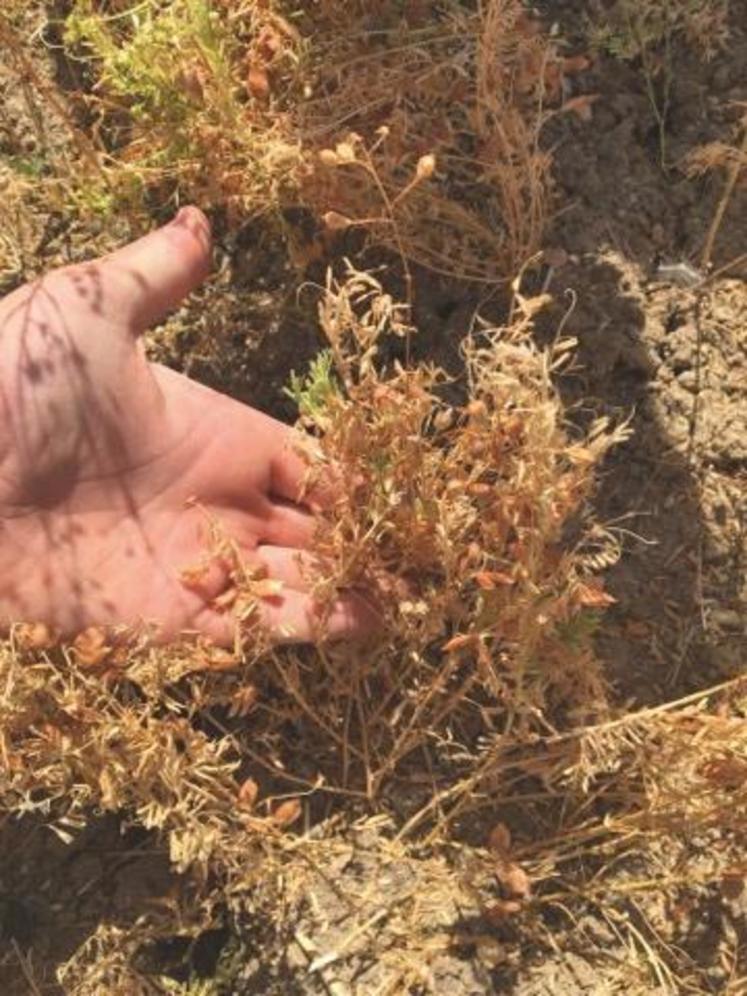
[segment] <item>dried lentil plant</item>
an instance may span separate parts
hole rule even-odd
[[[317,553],[325,579],[315,589],[323,601],[343,587],[368,591],[383,617],[385,643],[362,649],[352,664],[348,653],[285,654],[275,679],[305,704],[306,719],[342,747],[342,770],[328,778],[373,795],[404,757],[449,733],[443,760],[482,737],[525,736],[552,725],[560,704],[602,705],[605,690],[588,642],[597,610],[610,601],[588,567],[601,559],[598,543],[614,558],[615,542],[585,519],[596,465],[627,430],[598,421],[579,439],[569,431],[551,377],[568,356],[571,343],[562,340],[549,352],[539,351],[530,341],[531,311],[542,303],[519,300],[524,315],[510,328],[482,330],[465,344],[464,404],[451,407],[439,398],[447,379],[441,371],[424,365],[410,370],[395,363],[384,371],[378,353],[387,334],[409,336],[404,313],[368,274],[352,271],[345,283],[330,283],[319,313],[330,347],[328,364],[317,364],[307,383],[295,385],[305,424],[317,430],[326,461],[341,468],[341,496],[332,518],[319,525]],[[564,531],[573,522],[579,534],[571,545],[564,543]]]
[[[432,269],[488,283],[505,279],[539,248],[550,195],[550,155],[540,148],[540,133],[548,115],[561,105],[566,61],[518,0],[483,0],[472,6],[453,1],[398,16],[401,4],[383,3],[374,26],[358,4],[307,5],[299,18],[281,16],[275,5],[248,0],[171,0],[167,3],[107,4],[100,0],[75,0],[67,14],[51,25],[64,41],[59,57],[79,79],[79,88],[63,92],[37,69],[49,55],[33,45],[15,19],[0,13],[0,36],[14,53],[9,68],[44,110],[69,133],[70,153],[51,149],[44,166],[44,187],[53,203],[69,211],[123,216],[141,227],[149,214],[190,198],[217,209],[233,228],[254,216],[278,217],[283,209],[302,207],[315,215],[322,233],[298,255],[302,263],[327,251],[341,222],[365,228],[371,241]],[[33,39],[47,34],[49,17],[36,10]],[[334,160],[329,153],[341,146],[350,153]]]
[[[360,649],[267,652],[238,664],[202,645],[96,655],[38,650],[40,631],[21,628],[0,655],[0,798],[6,814],[34,813],[64,837],[102,808],[161,834],[176,870],[188,875],[182,899],[127,926],[102,925],[59,976],[69,994],[161,992],[165,987],[136,968],[135,953],[143,943],[171,933],[194,935],[227,909],[239,918],[258,905],[275,917],[296,917],[310,884],[363,812],[378,813],[396,787],[427,770],[431,785],[423,808],[383,834],[381,848],[397,847],[406,858],[412,835],[435,849],[414,865],[418,895],[440,896],[439,911],[458,894],[483,904],[484,916],[517,916],[533,904],[614,903],[616,894],[677,887],[703,870],[653,868],[645,880],[615,879],[616,862],[634,843],[647,862],[656,842],[719,826],[738,836],[745,822],[744,682],[627,717],[611,715],[590,643],[595,613],[610,601],[592,573],[616,554],[615,543],[584,514],[597,464],[626,430],[596,423],[584,437],[567,427],[551,376],[571,350],[565,341],[541,352],[530,339],[532,314],[543,302],[518,299],[512,327],[477,331],[465,346],[465,371],[461,403],[442,399],[447,377],[436,369],[385,362],[389,337],[411,337],[406,314],[369,274],[351,271],[344,282],[330,281],[319,310],[331,351],[291,386],[322,450],[309,473],[336,473],[339,501],[319,526],[317,552],[323,576],[316,589],[323,602],[340,587],[366,586],[384,618],[384,638]],[[350,897],[350,937],[366,937],[365,923],[395,917],[398,941],[387,955],[414,985],[412,951],[429,958],[449,944],[448,929],[409,895],[394,905]],[[508,808],[535,815],[536,837],[492,833],[487,850],[470,848],[467,879],[446,859],[459,816]],[[743,869],[725,850],[705,876],[743,884]],[[496,876],[521,894],[508,902],[496,896]],[[292,834],[302,818],[317,825],[313,834]]]
[[[336,32],[326,43],[323,35],[311,53],[318,63],[314,97],[298,106],[305,147],[320,149],[325,169],[314,168],[302,184],[305,197],[322,212],[331,209],[337,228],[341,218],[368,231],[373,241],[385,244],[412,261],[440,272],[489,283],[514,272],[539,248],[550,198],[550,156],[540,147],[540,133],[553,105],[560,104],[563,63],[558,51],[517,0],[482,0],[474,6],[447,2],[439,14],[413,13],[410,20],[383,22],[382,31],[366,30],[367,18],[363,11],[355,18],[356,4],[327,4],[330,14],[350,21],[350,32]],[[335,158],[330,153],[342,139],[351,154]],[[434,157],[427,171],[421,168],[425,157]]]

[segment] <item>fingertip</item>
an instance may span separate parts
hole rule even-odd
[[[177,213],[169,224],[175,227],[185,229],[191,236],[199,241],[208,251],[211,247],[212,239],[212,230],[210,221],[204,213],[194,205],[187,205],[180,208]]]
[[[381,616],[364,597],[355,593],[347,593],[341,596],[327,612],[310,595],[288,590],[285,597],[277,606],[271,607],[265,602],[265,620],[276,642],[283,644],[296,644],[301,643],[322,644],[362,640],[372,636],[381,629]]]
[[[349,593],[340,597],[333,607],[327,620],[323,639],[327,642],[352,639],[364,639],[372,636],[382,629],[382,617],[371,602],[362,595],[355,593]]]
[[[279,595],[259,598],[257,605],[258,614],[254,619],[270,642],[276,646],[305,644],[320,645],[333,643],[361,641],[371,638],[383,630],[383,618],[373,603],[360,593],[350,592],[341,595],[329,610],[325,610],[311,595],[286,587]],[[231,611],[221,611],[207,606],[195,616],[194,628],[219,646],[230,646],[243,639],[251,639],[251,634]]]
[[[211,264],[212,242],[212,232],[210,222],[204,213],[195,206],[189,205],[181,208],[168,224],[153,234],[157,237],[159,233],[168,236],[172,243],[172,247],[178,259],[184,284],[189,291],[199,284],[207,277]],[[176,292],[180,292],[182,288],[177,285]]]
[[[101,260],[102,270],[108,274],[107,290],[117,301],[121,314],[126,315],[133,332],[137,334],[164,318],[168,312],[178,306],[187,295],[204,281],[210,271],[212,242],[210,223],[201,210],[191,205],[181,209],[170,222],[138,240],[125,246]]]

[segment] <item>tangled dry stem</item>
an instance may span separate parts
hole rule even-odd
[[[478,281],[503,281],[539,249],[550,197],[550,156],[540,148],[541,127],[561,102],[564,61],[538,24],[525,15],[519,0],[485,0],[472,9],[458,2],[446,3],[439,15],[395,17],[396,3],[384,4],[375,30],[359,4],[311,5],[300,21],[282,16],[276,5],[247,0],[237,5],[218,0],[177,0],[111,9],[92,0],[78,0],[57,29],[64,37],[60,58],[93,74],[93,84],[63,93],[40,71],[27,39],[29,3],[17,2],[0,15],[0,39],[14,53],[9,68],[71,139],[69,150],[44,148],[43,186],[51,203],[76,213],[124,216],[137,226],[154,211],[191,199],[219,212],[233,228],[260,214],[270,218],[291,207],[311,210],[320,231],[300,255],[303,263],[329,251],[341,227],[323,223],[333,217],[364,230],[370,242],[391,248],[408,262]],[[354,150],[333,168],[323,154],[341,144]],[[424,156],[433,163],[426,176],[416,174]],[[37,23],[30,35],[38,38],[45,26]]]
[[[185,883],[181,900],[127,926],[104,923],[59,975],[70,994],[161,991],[136,965],[142,943],[170,934],[193,935],[228,914],[237,919],[259,903],[294,922],[315,879],[361,822],[373,819],[378,849],[411,862],[418,886],[384,908],[352,897],[351,945],[366,936],[366,922],[395,917],[399,941],[386,957],[401,964],[401,978],[423,983],[422,966],[454,942],[443,920],[448,903],[476,895],[487,918],[529,915],[546,904],[604,903],[617,891],[680,887],[683,871],[663,862],[648,879],[620,882],[609,868],[633,846],[653,855],[659,842],[717,827],[736,836],[747,818],[747,739],[742,718],[744,681],[668,706],[618,718],[611,711],[590,644],[594,620],[609,601],[594,570],[616,555],[614,539],[594,524],[586,509],[598,465],[626,429],[595,422],[584,436],[567,424],[551,376],[570,354],[567,341],[541,351],[530,340],[532,315],[545,302],[518,297],[512,327],[477,331],[466,343],[462,402],[446,404],[442,371],[383,361],[383,344],[416,334],[399,307],[371,275],[351,270],[343,282],[330,281],[319,308],[331,355],[295,386],[306,426],[318,433],[321,452],[310,474],[338,467],[340,499],[318,529],[319,599],[331,600],[339,587],[365,586],[384,616],[384,638],[368,647],[266,652],[230,670],[205,647],[153,649],[87,660],[74,651],[33,649],[33,631],[20,629],[0,653],[0,798],[6,815],[34,814],[65,839],[100,811],[111,811],[160,835]],[[542,832],[513,843],[505,826],[476,847],[453,849],[466,816],[492,816],[510,807],[536,817]],[[396,825],[380,819],[399,788],[408,791],[428,772],[426,800]],[[744,876],[725,854],[697,873],[707,879]],[[578,878],[578,856],[597,871]],[[419,898],[442,897],[438,914]],[[468,870],[449,855],[469,853]],[[413,860],[427,842],[429,858]]]

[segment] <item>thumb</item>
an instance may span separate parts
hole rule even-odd
[[[195,207],[184,207],[169,224],[112,253],[100,260],[101,276],[116,298],[121,308],[121,315],[135,334],[140,334],[159,321],[206,278],[210,267],[211,242],[210,225],[204,214]]]

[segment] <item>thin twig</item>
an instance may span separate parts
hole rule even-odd
[[[705,271],[710,265],[715,242],[723,221],[727,207],[735,187],[743,165],[747,159],[747,117],[742,121],[742,138],[738,154],[729,165],[726,182],[707,235],[701,258],[701,268]]]

